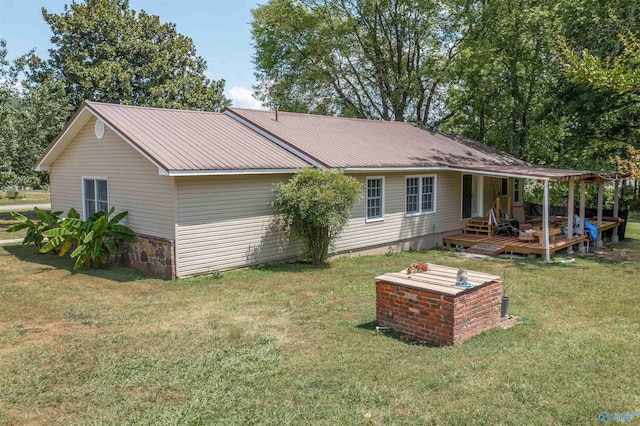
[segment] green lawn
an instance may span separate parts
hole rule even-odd
[[[7,193],[4,191],[0,191],[0,205],[8,205],[31,204],[45,204],[50,203],[50,191],[34,190],[30,190],[28,191],[20,191],[18,198],[14,199],[7,198]]]
[[[0,424],[289,424],[304,425],[399,424],[574,425],[599,424],[598,414],[604,410],[615,414],[640,411],[640,288],[638,284],[640,252],[640,223],[628,223],[626,241],[598,255],[576,256],[577,262],[548,265],[538,260],[465,259],[452,252],[438,250],[336,260],[327,268],[291,265],[227,272],[220,280],[204,277],[173,282],[157,281],[129,269],[115,268],[88,273],[71,273],[71,261],[53,256],[33,254],[34,248],[16,246],[0,247]],[[418,260],[502,275],[507,264],[512,313],[521,317],[521,323],[511,329],[490,331],[452,349],[411,344],[391,335],[376,333],[374,275],[401,269]]]

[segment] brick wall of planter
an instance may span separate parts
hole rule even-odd
[[[455,296],[441,294],[437,292],[413,288],[407,286],[378,281],[376,285],[376,317],[378,326],[387,326],[400,333],[406,338],[442,346],[459,344],[485,331],[492,329],[500,324],[500,314],[502,290],[502,283],[497,281],[489,282],[469,289]]]
[[[171,240],[155,237],[145,235],[137,234],[134,241],[124,243],[122,249],[124,265],[136,269],[144,271],[157,278],[168,280],[175,279],[176,276],[175,271],[174,252],[175,254],[174,242]]]

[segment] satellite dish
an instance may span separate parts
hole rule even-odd
[[[99,119],[97,119],[95,123],[95,134],[98,140],[99,140],[103,139],[105,131],[104,122]]]

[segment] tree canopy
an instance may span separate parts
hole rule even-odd
[[[35,84],[27,80],[20,81],[19,76],[33,60],[32,51],[12,63],[8,61],[5,41],[0,39],[0,188],[11,185],[37,186],[46,181],[46,176],[33,171],[33,166],[42,152],[63,126],[71,110],[64,92],[64,86],[49,75],[41,74],[39,83]]]
[[[150,15],[143,11],[137,12],[129,8],[128,0],[85,0],[85,2],[66,5],[62,14],[50,13],[43,8],[44,19],[50,25],[53,35],[51,40],[55,47],[49,51],[50,55],[48,65],[64,83],[69,102],[76,107],[84,100],[88,100],[136,105],[217,111],[231,103],[223,94],[224,80],[210,80],[205,75],[206,61],[197,54],[192,39],[178,33],[173,23],[161,23],[158,16]]]
[[[66,5],[61,14],[50,13],[43,8],[43,17],[51,28],[53,48],[49,50],[50,58],[44,61],[31,50],[13,61],[9,61],[5,42],[0,39],[0,188],[12,185],[34,186],[46,182],[47,174],[37,174],[31,169],[37,159],[62,128],[72,113],[85,100],[167,108],[218,111],[231,103],[224,95],[224,80],[212,80],[206,77],[206,62],[197,53],[192,40],[177,32],[174,23],[161,23],[158,16],[130,10],[128,0],[86,0]]]
[[[462,41],[473,28],[467,20],[469,5],[465,1],[401,0],[325,0],[272,0],[253,11],[252,31],[256,46],[255,62],[258,80],[257,97],[267,104],[278,104],[282,109],[388,120],[406,120],[426,123],[432,120],[433,111],[442,100],[442,89],[447,80],[447,73]]]

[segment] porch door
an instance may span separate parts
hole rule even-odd
[[[473,217],[483,217],[482,208],[482,189],[483,183],[482,176],[467,174],[463,174],[462,179],[462,218],[467,219]]]

